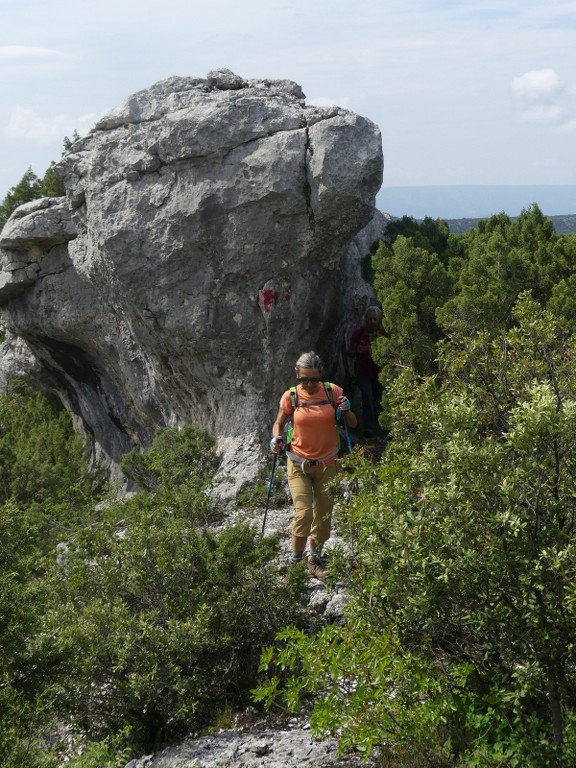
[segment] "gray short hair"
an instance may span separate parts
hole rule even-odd
[[[369,313],[376,313],[380,318],[382,315],[382,311],[380,307],[376,305],[372,305],[367,308],[365,312],[365,318],[367,318]]]
[[[317,368],[320,374],[323,369],[323,364],[321,359],[313,350],[308,352],[302,353],[296,362],[295,367],[296,369],[303,368]]]

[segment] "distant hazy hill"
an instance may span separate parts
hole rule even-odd
[[[513,218],[535,202],[547,217],[569,218],[576,213],[576,185],[491,186],[469,185],[455,186],[387,187],[382,187],[377,197],[377,207],[395,217],[407,215],[420,220],[427,216],[449,220],[461,220],[485,218],[503,211]],[[568,231],[574,231],[572,223]]]

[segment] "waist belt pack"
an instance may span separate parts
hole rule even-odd
[[[293,453],[287,449],[286,453],[287,457],[303,466],[308,466],[312,467],[321,465],[325,465],[327,461],[333,458],[338,455],[339,450],[338,448],[326,456],[319,459],[314,460],[310,460]]]

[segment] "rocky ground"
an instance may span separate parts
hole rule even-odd
[[[191,739],[176,747],[171,747],[156,755],[145,756],[130,762],[125,768],[298,768],[308,766],[319,768],[374,768],[375,762],[365,763],[358,754],[338,755],[336,742],[332,740],[318,741],[312,738],[308,724],[301,719],[295,718],[282,724],[266,720],[256,720],[253,724],[243,725],[214,734]]]

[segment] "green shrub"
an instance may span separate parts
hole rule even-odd
[[[35,641],[41,631],[42,618],[52,599],[46,576],[55,559],[54,544],[93,521],[93,508],[103,484],[99,473],[90,469],[84,442],[74,434],[70,420],[56,402],[16,382],[0,398],[0,645],[0,765],[22,768],[53,765],[42,741],[43,729],[52,724],[52,656],[39,649]]]
[[[281,626],[297,617],[297,592],[279,581],[270,543],[259,540],[252,529],[239,525],[215,535],[194,529],[187,521],[149,503],[132,503],[124,518],[124,527],[85,531],[70,551],[66,577],[55,584],[56,603],[46,620],[44,638],[57,637],[53,653],[64,661],[60,667],[62,702],[68,714],[90,738],[98,740],[128,725],[133,731],[136,742],[145,749],[206,725],[226,706],[238,707],[246,702],[256,674],[260,652]]]
[[[195,485],[204,488],[210,483],[219,466],[220,461],[214,450],[215,446],[215,438],[204,430],[186,424],[181,429],[163,428],[157,430],[151,446],[144,454],[135,451],[125,454],[120,465],[122,472],[131,480],[143,489],[151,491],[181,485],[192,478]]]
[[[59,762],[57,752],[48,742],[46,735],[49,729],[55,725],[52,713],[51,691],[49,690],[32,697],[23,694],[4,678],[0,685],[0,765],[4,768],[58,768]]]
[[[280,634],[278,646],[263,655],[262,668],[268,675],[255,695],[270,704],[281,696],[292,706],[310,692],[316,696],[313,721],[316,732],[339,733],[341,746],[356,746],[366,752],[379,745],[399,759],[409,753],[423,765],[533,767],[574,765],[576,736],[576,502],[576,373],[574,369],[576,342],[536,303],[524,295],[514,311],[516,326],[504,334],[456,334],[440,353],[441,376],[421,380],[405,371],[390,392],[394,417],[392,439],[379,465],[358,459],[357,473],[362,490],[352,501],[342,524],[351,554],[349,575],[353,598],[345,627],[330,627],[314,638],[293,630]]]
[[[77,756],[67,755],[68,763],[83,768],[93,765],[116,766],[131,750],[147,748],[206,725],[247,702],[261,651],[282,625],[298,619],[300,590],[292,577],[285,583],[279,578],[272,539],[262,539],[248,526],[237,526],[212,535],[200,526],[211,514],[206,490],[219,463],[212,438],[198,429],[161,430],[147,456],[132,456],[126,465],[150,488],[125,501],[111,503],[96,514],[90,490],[101,489],[80,459],[83,449],[54,403],[16,386],[0,401],[0,438],[3,502],[0,508],[0,626],[3,652],[0,667],[0,764],[22,768],[52,768],[61,757],[59,744],[43,741],[54,722],[71,724],[85,746]],[[58,565],[54,545],[58,541],[66,541],[66,555]],[[58,465],[64,456],[69,466]]]
[[[99,741],[88,741],[84,740],[78,745],[75,756],[67,755],[66,766],[73,768],[125,768],[132,755],[132,750],[130,746],[131,738],[130,728],[126,728],[113,735]]]
[[[36,531],[38,546],[46,552],[62,537],[62,533],[91,521],[94,505],[105,486],[101,470],[97,467],[90,467],[86,441],[75,433],[69,416],[55,399],[34,391],[22,382],[13,382],[0,400],[0,504],[10,501],[26,512],[29,524]]]

